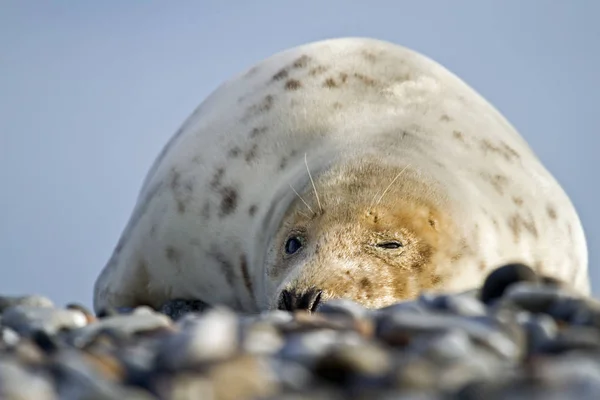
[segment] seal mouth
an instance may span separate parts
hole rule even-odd
[[[299,292],[293,289],[284,289],[281,294],[279,299],[278,308],[279,310],[290,311],[303,310],[311,312],[316,312],[321,303],[322,290],[316,288],[312,288],[304,292]]]

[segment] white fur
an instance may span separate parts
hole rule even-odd
[[[308,153],[308,164],[316,166],[331,154],[346,159],[373,153],[388,163],[400,158],[445,183],[449,194],[464,207],[461,216],[466,232],[477,224],[480,258],[493,265],[518,259],[529,263],[544,262],[545,270],[569,281],[581,292],[589,292],[586,245],[580,221],[567,195],[509,123],[477,93],[443,67],[421,55],[397,45],[371,39],[350,38],[323,41],[302,46],[272,56],[249,71],[223,84],[194,112],[151,169],[142,188],[134,214],[121,239],[122,248],[113,255],[95,284],[95,310],[139,301],[140,292],[148,303],[156,305],[170,298],[198,298],[248,310],[264,309],[271,301],[273,288],[280,287],[283,282],[269,282],[262,264],[267,250],[263,247],[278,228],[277,220],[294,194],[288,186],[305,178],[304,154]],[[526,217],[536,222],[537,239],[524,230],[516,242],[507,219],[516,209],[514,197],[522,200]],[[481,273],[467,262],[458,279],[448,284],[448,290],[481,285]],[[219,218],[220,188],[234,185],[238,194],[234,212]],[[239,266],[241,256],[246,255],[254,292],[246,291]],[[511,179],[502,196],[488,180],[498,174]],[[225,168],[221,183],[215,187],[210,185],[218,168]],[[226,281],[222,261],[232,265],[232,285]],[[302,85],[296,90],[284,90],[291,78]],[[284,79],[273,79],[284,67],[289,71]],[[497,147],[503,142],[520,155],[517,159],[508,149]],[[392,135],[406,129],[411,134],[400,139]],[[285,155],[288,163],[282,172],[277,167]],[[177,256],[166,257],[167,246],[174,248]],[[332,79],[336,87],[326,87],[325,79]],[[178,200],[186,205],[183,213],[178,211]],[[548,203],[558,216],[550,219]],[[249,215],[249,207],[258,207],[254,216]],[[239,155],[232,158],[231,154],[238,147]],[[251,139],[252,129],[260,131]],[[455,131],[465,138],[458,141]],[[207,203],[210,217],[205,219]],[[431,164],[436,158],[442,165]]]

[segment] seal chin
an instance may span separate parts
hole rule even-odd
[[[279,297],[278,310],[291,311],[303,310],[311,312],[316,312],[321,302],[322,290],[316,288],[312,288],[303,292],[292,289],[284,289]]]

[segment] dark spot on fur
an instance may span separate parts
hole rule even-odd
[[[247,259],[245,255],[241,255],[240,258],[240,267],[242,274],[244,284],[250,295],[253,300],[254,298],[253,286],[250,275],[248,268],[248,264]]]
[[[492,184],[492,185],[500,195],[504,195],[505,188],[508,183],[508,179],[506,176],[497,174],[495,175],[491,175],[485,172],[482,172],[481,174],[483,178],[487,181]]]
[[[306,55],[303,55],[297,59],[293,62],[292,67],[297,69],[306,67],[308,64],[310,60],[310,57]]]
[[[248,110],[248,113],[245,118],[247,118],[253,115],[264,113],[271,110],[274,103],[274,96],[269,94],[270,95],[266,95],[260,103],[250,106]]]
[[[250,133],[250,138],[255,138],[265,133],[268,129],[267,127],[259,127],[261,128],[256,127],[255,129],[254,127]]]
[[[256,214],[257,210],[258,207],[255,205],[251,205],[248,210],[248,212],[250,216],[254,216]]]
[[[327,71],[330,68],[323,66],[316,66],[318,67],[311,68],[309,71],[309,75],[312,76],[316,76],[321,74]]]
[[[547,208],[547,213],[548,215],[551,219],[556,220],[557,218],[557,213],[555,209],[552,205],[548,205]]]
[[[328,78],[324,81],[323,85],[324,87],[331,88],[335,88],[338,86],[333,78]]]
[[[114,252],[115,254],[119,254],[124,246],[125,241],[124,236],[121,236],[121,237],[118,242],[114,250]]]
[[[300,81],[293,79],[289,79],[285,84],[285,90],[292,91],[297,90],[302,87],[302,85]]]
[[[257,144],[253,144],[251,148],[245,153],[245,159],[248,163],[252,161],[256,157],[257,153],[258,146]]]
[[[455,130],[454,132],[453,130],[453,137],[458,140],[464,143],[465,143],[465,138],[463,133],[459,131]]]
[[[367,51],[362,51],[361,54],[365,60],[370,61],[368,62],[374,63],[377,61],[377,57],[374,53]]]
[[[248,78],[253,76],[258,72],[259,68],[258,66],[254,66],[256,67],[252,67],[245,75],[245,78]]]
[[[524,202],[522,198],[520,197],[516,197],[516,196],[512,198],[513,202],[518,206],[519,206],[523,205],[523,201]]]
[[[430,218],[428,220],[429,225],[436,230],[437,230],[437,223],[434,219]]]
[[[369,279],[365,277],[361,279],[360,284],[363,290],[369,290],[371,287],[371,283]]]
[[[336,79],[332,77],[328,78],[324,81],[323,86],[329,88],[336,88],[343,84],[347,81],[348,75],[349,74],[344,73],[340,73],[338,77],[338,78],[337,82]]]
[[[213,177],[210,183],[211,187],[216,188],[218,188],[221,184],[221,182],[225,172],[224,168],[218,168],[213,176]]]
[[[376,81],[373,79],[362,74],[358,73],[353,73],[354,77],[356,78],[366,85],[372,87],[376,85]],[[345,81],[346,80],[342,81],[345,82]]]
[[[495,229],[499,229],[499,225],[498,221],[494,218],[492,218],[492,221],[493,225],[497,228]]]
[[[170,187],[172,190],[176,190],[179,186],[180,176],[181,176],[180,172],[179,172],[173,168],[171,170],[171,177],[169,183]]]
[[[234,286],[234,281],[235,277],[233,265],[231,264],[223,254],[219,253],[209,253],[220,265],[225,276],[226,281],[230,286]]]
[[[339,102],[334,102],[333,104],[333,108],[337,110],[340,110],[342,108],[342,104]]]
[[[286,68],[282,69],[273,76],[273,80],[276,81],[278,81],[287,78],[289,74],[287,70]]]
[[[478,267],[480,272],[481,271],[485,271],[487,267],[486,263],[484,261],[480,261]]]
[[[485,154],[492,153],[497,154],[503,157],[508,161],[512,161],[520,158],[520,155],[513,149],[505,143],[503,142],[498,145],[492,144],[489,140],[485,139],[481,141],[481,148]]]
[[[442,116],[441,114],[440,121],[448,122],[452,120],[451,119],[448,115],[444,114]]]
[[[436,274],[431,274],[430,279],[430,284],[429,286],[435,287],[439,285],[442,281],[442,277],[440,275]]]
[[[186,210],[186,206],[183,200],[179,199],[176,199],[177,207],[177,212],[180,214],[184,214]]]
[[[286,157],[282,157],[282,158],[279,165],[279,170],[284,170],[284,169],[287,165],[287,159]]]
[[[229,157],[234,158],[238,157],[241,152],[241,150],[240,148],[236,146],[229,150],[228,155]]]
[[[508,219],[507,223],[513,234],[516,243],[518,241],[524,229],[537,239],[538,233],[537,228],[533,219],[529,221],[525,219],[519,214],[514,214]]]
[[[236,189],[230,186],[226,186],[220,190],[221,198],[221,202],[220,207],[221,215],[228,215],[235,211],[236,207],[237,207],[238,193]]]
[[[450,259],[452,260],[451,261],[455,262],[461,259],[464,255],[462,252],[460,252],[453,254]]]
[[[351,275],[351,272],[348,270],[346,270],[345,273],[347,275]]]
[[[181,255],[179,251],[175,248],[172,246],[167,246],[165,249],[165,254],[167,259],[171,262],[177,264],[179,263],[181,259]]]

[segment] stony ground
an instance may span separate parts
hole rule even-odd
[[[600,302],[572,294],[555,282],[538,277],[522,265],[504,266],[490,275],[479,290],[451,295],[424,294],[418,299],[371,312],[350,301],[336,301],[322,304],[315,313],[276,311],[255,315],[242,315],[220,307],[184,314],[176,301],[158,312],[147,308],[113,311],[99,319],[77,304],[57,309],[46,297],[0,297],[0,398],[9,400],[92,399],[144,400],[157,399],[569,399],[600,399]]]

